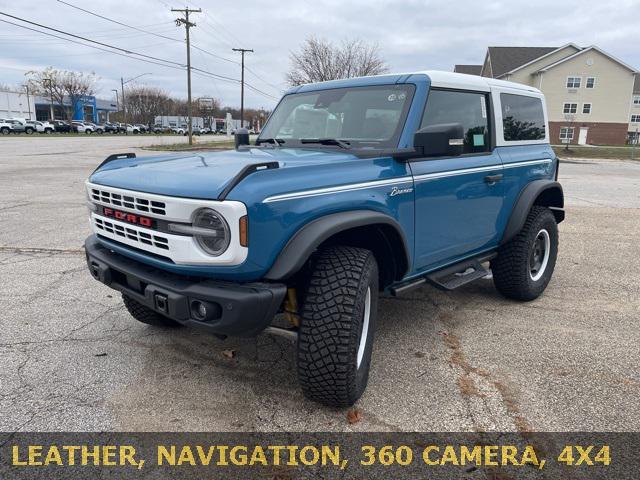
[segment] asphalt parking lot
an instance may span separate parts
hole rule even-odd
[[[263,335],[255,339],[230,339],[223,341],[186,330],[158,330],[132,321],[115,292],[94,281],[86,270],[82,245],[89,231],[83,187],[86,177],[107,154],[125,151],[149,154],[138,147],[152,143],[174,143],[180,138],[134,137],[48,138],[0,138],[0,430],[83,431],[115,430],[120,431],[321,431],[344,430],[460,431],[481,430],[536,431],[640,431],[640,328],[640,163],[592,160],[561,164],[560,176],[567,200],[567,219],[560,227],[560,255],[554,278],[544,296],[531,303],[517,303],[501,298],[487,279],[446,294],[427,286],[399,299],[382,299],[369,388],[358,404],[363,419],[351,426],[344,410],[329,409],[305,400],[296,383],[294,345],[286,340]],[[233,359],[222,354],[233,349]]]

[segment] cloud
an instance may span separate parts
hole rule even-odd
[[[291,51],[296,49],[309,34],[336,41],[356,37],[377,43],[392,71],[411,71],[427,69],[451,70],[455,63],[481,63],[488,45],[557,46],[572,42],[582,45],[595,44],[634,67],[640,65],[640,30],[637,26],[637,1],[624,0],[611,4],[593,0],[579,2],[550,0],[525,1],[415,0],[355,0],[296,0],[229,1],[195,0],[188,5],[202,8],[205,13],[192,15],[197,26],[191,30],[194,45],[206,51],[192,50],[193,66],[234,79],[240,77],[239,55],[231,51],[232,47],[254,48],[255,52],[246,55],[248,83],[270,96],[246,89],[246,106],[272,108],[282,89]],[[81,46],[0,23],[0,64],[3,73],[0,83],[22,82],[24,71],[51,65],[60,68],[95,72],[100,78],[100,95],[107,98],[113,95],[111,89],[120,87],[120,76],[126,79],[150,72],[138,82],[161,87],[177,96],[186,97],[186,72],[162,67]],[[29,3],[0,0],[0,11],[131,50],[182,63],[186,61],[184,44],[135,31],[87,14],[55,1]],[[143,0],[132,2],[108,0],[90,4],[64,0],[102,15],[169,37],[184,38],[184,30],[173,23],[177,15],[169,11],[173,0]],[[195,73],[193,77],[193,96],[214,96],[227,105],[239,105],[240,85]]]

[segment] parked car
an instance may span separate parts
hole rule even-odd
[[[54,125],[47,121],[36,121],[32,123],[35,127],[38,133],[51,134],[55,132],[55,128]]]
[[[126,127],[126,132],[129,134],[138,134],[142,133],[142,131],[139,126],[135,125],[127,124]]]
[[[55,132],[62,133],[68,133],[72,131],[73,130],[71,125],[69,122],[61,120],[53,120],[51,123],[53,124]]]
[[[88,122],[76,121],[72,121],[71,124],[74,132],[80,133],[91,134],[95,132],[96,130],[94,125]]]
[[[17,134],[21,133],[32,134],[36,131],[35,125],[31,124],[27,124],[26,120],[14,119],[6,119],[5,122],[11,124],[12,128],[11,132]]]
[[[85,122],[85,125],[92,127],[94,132],[100,134],[104,134],[105,132],[105,128],[103,125],[99,125],[92,122]]]
[[[156,134],[169,133],[171,133],[171,128],[160,124],[155,124],[151,129],[152,132]]]
[[[552,277],[558,253],[558,224],[565,218],[563,190],[558,181],[558,160],[551,146],[543,93],[527,85],[456,73],[430,71],[411,74],[377,76],[312,84],[286,93],[253,146],[240,144],[234,152],[198,152],[198,156],[160,156],[136,160],[135,154],[112,155],[95,170],[86,183],[93,234],[85,242],[87,265],[94,278],[122,293],[124,305],[135,320],[157,326],[197,326],[219,335],[253,336],[264,331],[297,340],[297,372],[305,396],[331,406],[350,406],[363,394],[370,374],[379,294],[399,295],[428,283],[447,291],[491,275],[496,289],[506,298],[531,302],[544,292]],[[271,324],[279,311],[290,324],[289,329]],[[475,304],[482,289],[472,290]]]
[[[111,134],[119,133],[119,128],[118,124],[113,123],[109,122],[105,122],[102,126],[104,130],[105,133],[113,133]]]
[[[149,127],[147,125],[141,124],[135,124],[136,125],[133,125],[139,129],[139,133],[146,133],[149,131]]]
[[[0,119],[0,133],[3,135],[7,135],[11,133],[13,133],[13,124],[10,122],[6,120],[2,119]]]
[[[192,134],[195,135],[199,136],[202,135],[203,132],[201,128],[199,127],[192,127]],[[185,130],[183,135],[188,135],[188,126]]]
[[[187,130],[187,126],[185,124],[184,126],[176,127],[171,127],[171,132],[175,134],[184,135]]]

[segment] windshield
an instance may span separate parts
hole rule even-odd
[[[342,88],[286,95],[278,105],[260,135],[258,143],[271,139],[277,139],[279,144],[298,146],[310,143],[309,140],[335,139],[343,141],[356,148],[393,148],[397,145],[413,95],[414,87],[406,84],[363,87]]]

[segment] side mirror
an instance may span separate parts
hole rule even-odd
[[[415,132],[414,139],[414,147],[417,153],[421,153],[424,157],[453,156],[458,156],[463,153],[464,143],[464,129],[460,123],[451,123],[449,124],[438,124],[426,127]]]
[[[242,146],[246,146],[250,144],[250,139],[248,130],[245,128],[240,128],[236,130],[234,137],[235,141],[235,148],[237,149]]]

